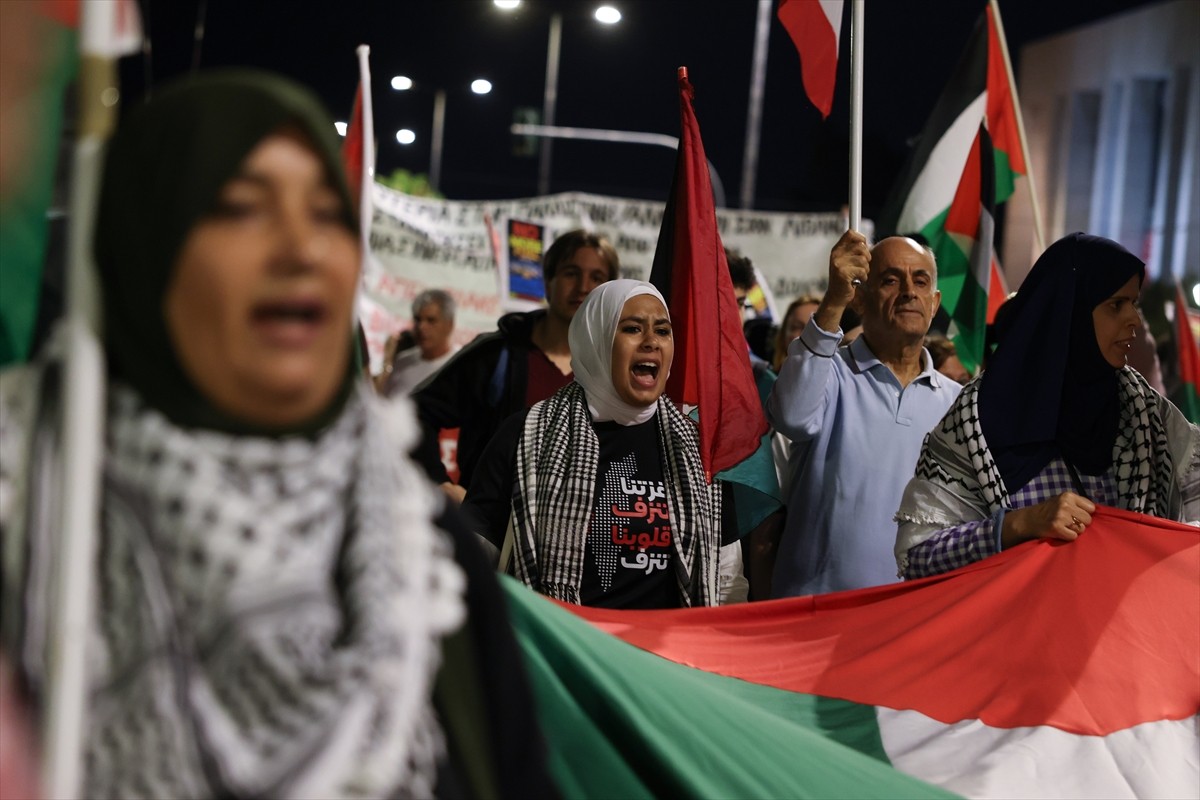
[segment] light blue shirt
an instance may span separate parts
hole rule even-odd
[[[897,527],[893,518],[908,480],[912,477],[924,437],[940,421],[962,387],[934,370],[927,350],[922,353],[923,372],[905,388],[860,337],[847,347],[838,348],[843,333],[828,333],[817,326],[814,317],[792,343],[766,407],[771,425],[795,442],[789,462],[792,484],[784,489],[787,497],[787,521],[779,546],[772,582],[774,597],[798,596],[874,586],[897,581],[893,551]]]

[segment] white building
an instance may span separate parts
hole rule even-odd
[[[1026,46],[1019,55],[1017,82],[1047,246],[1066,233],[1079,230],[1114,238],[1147,262],[1150,277],[1173,276],[1194,279],[1200,269],[1200,1],[1172,0],[1112,17]],[[1008,204],[1002,255],[1010,286],[1018,285],[1038,255],[1029,191],[1021,184]]]

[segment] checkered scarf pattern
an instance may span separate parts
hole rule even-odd
[[[568,603],[579,604],[585,546],[593,509],[599,457],[599,442],[592,425],[583,387],[574,381],[530,410],[518,448],[512,508],[514,527],[514,569],[516,577],[539,592]],[[700,458],[697,428],[664,396],[658,400],[660,444],[673,539],[677,585],[683,605],[710,605],[718,603],[718,553],[720,545],[721,492],[718,483],[707,484]]]
[[[1122,508],[1157,516],[1167,516],[1174,468],[1169,451],[1165,427],[1154,401],[1154,392],[1140,374],[1126,366],[1117,373],[1121,410],[1120,426],[1114,446],[1113,469],[1117,490],[1117,505]],[[938,427],[926,438],[915,472],[916,477],[950,486],[960,487],[963,491],[982,500],[989,515],[1001,507],[1010,508],[1009,492],[984,437],[978,410],[978,397],[982,376],[967,385]],[[955,469],[954,464],[970,465],[969,469]]]
[[[463,574],[453,559],[450,540],[431,523],[439,499],[404,454],[416,439],[418,428],[408,399],[384,403],[359,386],[333,424],[316,437],[263,438],[181,428],[147,406],[132,389],[117,383],[110,387],[93,628],[88,630],[91,691],[86,754],[89,797],[431,797],[447,746],[430,697],[441,658],[441,640],[464,620]],[[13,483],[11,477],[29,473],[37,484],[54,474],[41,460],[28,460],[38,432],[32,411],[51,399],[38,390],[38,370],[0,375],[0,536],[4,541],[4,610],[24,614],[24,629],[4,642],[32,686],[42,686],[47,642],[46,562],[53,558],[53,529],[29,519],[23,498],[46,496],[50,488]]]

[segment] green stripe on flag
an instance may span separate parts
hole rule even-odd
[[[1195,385],[1183,382],[1173,394],[1173,401],[1180,410],[1190,422],[1200,425],[1200,396]]]
[[[1012,170],[1008,153],[997,147],[993,149],[995,181],[995,202],[997,206],[1005,201],[1015,192],[1015,181],[1020,175]]]
[[[967,275],[964,280],[959,302],[951,316],[955,326],[955,330],[953,338],[959,359],[969,371],[975,372],[981,365],[986,339],[987,292],[983,287],[979,287],[973,276]]]
[[[63,96],[77,69],[76,35],[73,31],[51,22],[41,20],[45,31],[40,43],[40,78],[10,114],[28,129],[28,147],[18,156],[27,170],[19,185],[0,201],[0,366],[23,361],[29,358],[39,302],[42,269],[47,247],[48,228],[47,213],[52,201],[56,163],[63,115]]]
[[[941,303],[954,324],[951,333],[959,358],[967,369],[973,372],[980,366],[986,331],[987,293],[971,273],[970,254],[965,254],[944,228],[949,209],[945,209],[925,226],[920,232],[936,255],[938,276],[938,288],[941,293]]]
[[[885,757],[874,707],[752,684],[677,664],[622,642],[510,579],[504,579],[510,614],[525,657],[550,751],[550,769],[564,796],[571,798],[654,797],[856,798],[949,797],[955,796],[892,769]]]

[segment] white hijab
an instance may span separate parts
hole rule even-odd
[[[657,402],[644,407],[632,405],[621,399],[614,387],[612,379],[612,353],[616,330],[625,304],[632,298],[644,294],[657,298],[666,309],[667,304],[657,289],[649,283],[625,278],[604,283],[589,293],[575,314],[569,326],[568,340],[572,356],[571,364],[575,379],[584,389],[592,419],[597,422],[612,420],[624,426],[639,424],[651,418],[657,412]]]

